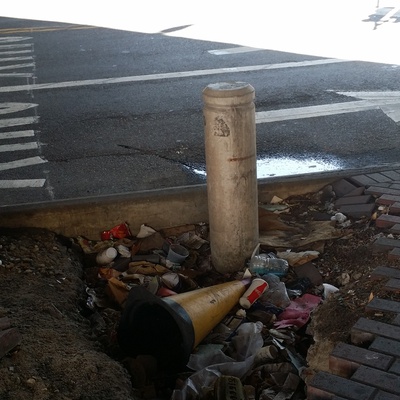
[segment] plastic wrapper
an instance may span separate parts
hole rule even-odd
[[[179,400],[194,398],[205,398],[206,393],[214,384],[218,377],[225,375],[241,378],[253,367],[256,351],[263,346],[263,339],[261,333],[263,325],[259,322],[254,323],[250,322],[241,324],[237,331],[237,335],[232,339],[232,343],[235,348],[236,357],[233,361],[225,362],[208,366],[194,373],[186,380],[185,385],[181,390],[175,390],[171,398],[174,400]],[[198,367],[201,365],[198,363]]]
[[[273,274],[268,274],[261,277],[268,283],[269,287],[267,291],[262,295],[258,301],[264,305],[268,304],[268,303],[273,305],[281,309],[285,309],[289,305],[291,301],[288,295],[286,288],[285,283],[280,281],[279,277]]]
[[[113,238],[120,239],[133,236],[132,235],[128,225],[126,222],[115,226],[109,230],[106,230],[101,233],[101,236],[102,240],[106,240],[113,239]]]

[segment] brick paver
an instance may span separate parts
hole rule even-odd
[[[361,365],[357,370],[352,376],[351,380],[364,384],[370,385],[374,387],[378,388],[397,395],[398,395],[400,399],[400,381],[399,377],[395,374],[390,373],[382,371],[377,369]]]
[[[385,287],[384,285],[385,290],[392,291],[400,291],[400,279],[396,279],[392,278],[386,282]]]
[[[346,179],[342,179],[338,181],[337,181],[332,184],[332,188],[338,198],[339,198],[351,192],[357,188],[357,186],[356,186],[347,180]]]
[[[389,369],[394,362],[394,357],[364,348],[344,343],[339,343],[331,353],[329,361],[329,367],[332,372],[343,377],[350,377],[357,369],[361,365],[370,366],[385,371]]]
[[[377,204],[386,205],[390,205],[400,201],[400,196],[390,195],[385,194],[377,198],[376,201]]]
[[[395,315],[389,323],[361,317],[354,325],[351,331],[351,338],[352,344],[344,343],[338,343],[330,355],[329,360],[330,372],[319,371],[307,385],[307,400],[350,400],[354,399],[363,400],[400,400],[400,302],[375,297],[367,304],[366,309],[370,311],[376,311],[389,312]],[[375,269],[371,275],[375,278],[386,278],[388,286],[392,288],[400,288],[400,269],[382,266]]]
[[[307,400],[331,399],[335,395],[344,397],[345,399],[358,400],[372,400],[374,395],[377,391],[375,388],[362,383],[355,382],[326,372],[318,372],[312,379],[307,389]]]
[[[373,173],[371,174],[366,174],[366,176],[374,180],[379,183],[391,182],[394,180],[392,179],[386,175],[381,173]]]
[[[400,341],[395,340],[382,337],[376,337],[369,347],[369,349],[375,351],[383,353],[383,354],[387,354],[392,355],[396,357],[400,357]]]
[[[387,312],[400,313],[400,303],[396,301],[378,298],[379,297],[375,297],[366,305],[366,310],[371,311],[380,311]]]
[[[356,218],[370,217],[372,214],[375,208],[375,204],[374,203],[366,204],[362,204],[358,203],[360,204],[345,205],[338,207],[339,211],[347,216],[351,217]]]
[[[372,247],[373,253],[388,252],[392,250],[397,247],[400,247],[400,240],[391,238],[383,237],[379,237],[373,242]]]
[[[390,228],[394,226],[395,224],[399,224],[400,222],[400,216],[391,215],[387,214],[383,214],[379,216],[376,221],[376,227],[381,228]]]
[[[375,269],[371,274],[371,278],[374,279],[389,278],[400,279],[400,269],[383,266],[382,266],[375,268]]]
[[[378,195],[378,196],[386,194],[400,196],[400,190],[398,189],[385,188],[377,186],[371,186],[365,190],[365,194]]]
[[[340,198],[336,201],[335,202],[335,206],[338,207],[345,205],[366,204],[372,201],[373,199],[374,198],[370,195],[362,195],[358,196],[345,196]]]

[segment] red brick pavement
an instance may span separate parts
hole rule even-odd
[[[307,400],[400,400],[400,303],[394,301],[375,298],[367,306],[367,311],[375,312],[379,311],[393,313],[394,317],[389,324],[367,318],[360,318],[353,327],[351,333],[351,344],[340,343],[335,347],[330,356],[329,362],[330,372],[318,372],[307,385]],[[378,173],[359,175],[338,181],[332,185],[338,199],[335,204],[336,209],[351,218],[371,218],[381,205],[387,209],[379,210],[375,225],[385,233],[396,235],[400,233],[400,170],[389,170]],[[400,291],[400,268],[382,266],[375,269],[371,275],[372,279],[386,279],[385,289],[391,291]],[[389,260],[400,259],[400,240],[393,237],[378,237],[373,244],[373,252],[387,252]]]

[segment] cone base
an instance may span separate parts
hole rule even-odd
[[[194,333],[192,324],[184,309],[178,304],[172,306],[149,292],[145,288],[138,286],[131,290],[118,327],[118,341],[121,348],[128,356],[135,357],[142,354],[151,355],[157,359],[160,369],[173,372],[182,370],[186,365],[192,351],[194,342]]]

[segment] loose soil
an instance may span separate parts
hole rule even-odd
[[[130,374],[116,340],[116,332],[121,310],[116,304],[106,306],[95,312],[87,306],[87,287],[97,279],[97,274],[93,274],[93,268],[87,268],[74,238],[69,239],[44,230],[28,229],[9,230],[1,229],[0,234],[0,299],[0,318],[7,317],[15,328],[20,332],[22,339],[20,344],[0,360],[0,398],[4,400],[42,399],[71,400],[132,399],[140,397],[134,387],[138,377]],[[313,314],[306,333],[314,338],[308,353],[308,376],[319,370],[328,370],[328,355],[338,341],[349,342],[351,328],[360,316],[367,316],[365,306],[373,296],[400,300],[397,295],[382,290],[383,283],[369,277],[375,267],[386,265],[400,266],[398,262],[389,263],[387,253],[372,253],[372,243],[376,237],[385,233],[375,227],[373,219],[355,220],[341,230],[342,237],[309,245],[307,250],[319,249],[321,255],[312,262],[322,275],[324,282],[339,287],[340,291],[331,296],[321,304]],[[318,215],[326,214],[326,206],[319,196],[312,195],[287,199],[291,212],[281,214],[280,219],[286,224],[302,224]],[[201,275],[200,285],[208,286],[230,278],[208,270]],[[167,388],[164,393],[148,394],[147,398],[168,398]],[[384,321],[392,317],[387,314],[373,316]]]

